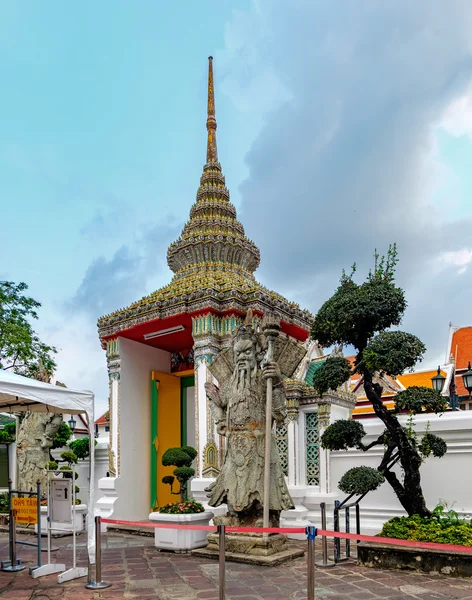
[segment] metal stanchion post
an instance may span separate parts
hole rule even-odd
[[[12,505],[12,480],[8,481],[9,505],[9,553],[10,559],[7,561],[2,561],[1,566],[1,571],[13,572],[20,571],[26,568],[21,564],[21,560],[16,558],[16,530],[15,517]]]
[[[317,562],[315,566],[330,567],[335,566],[335,563],[331,561],[328,561],[328,545],[327,547],[328,541],[327,536],[323,535],[322,538],[322,563]],[[327,530],[326,509],[326,502],[320,503],[321,515],[321,530]]]
[[[219,543],[219,600],[225,600],[225,525],[218,525]]]
[[[350,533],[350,508],[346,506],[345,513],[345,529],[346,533]],[[345,544],[345,550],[346,558],[350,558],[350,540],[346,537]]]
[[[339,506],[340,502],[336,500],[334,508],[334,520],[333,527],[335,532],[339,532]],[[340,539],[335,537],[334,542],[334,562],[337,563],[340,559]]]
[[[102,581],[101,576],[101,530],[100,515],[95,518],[95,534],[96,568],[96,580],[89,583],[85,584],[85,588],[94,590],[99,589],[105,589],[111,587],[111,583]]]
[[[357,535],[360,535],[360,508],[359,504],[356,504],[356,531]],[[359,544],[359,541],[361,540],[357,540],[357,544]]]
[[[41,565],[41,484],[39,479],[37,482],[37,529],[38,533],[37,560],[38,567],[42,566]]]
[[[315,600],[315,582],[314,571],[315,561],[314,563],[315,555],[315,546],[316,528],[312,526],[308,526],[306,531],[307,535],[307,540],[308,545],[307,552],[307,600]]]

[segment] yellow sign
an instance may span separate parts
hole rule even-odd
[[[28,498],[24,498],[14,497],[12,500],[12,508],[14,512],[15,516],[15,520],[17,523],[28,524],[38,524],[37,515],[37,497]]]

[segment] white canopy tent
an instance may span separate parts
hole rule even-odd
[[[89,391],[78,391],[20,376],[0,369],[0,412],[14,413],[21,412],[41,412],[75,414],[85,414],[89,431],[89,438],[91,443],[90,462],[90,485],[88,505],[88,553],[91,564],[95,562],[94,518],[93,509],[94,485],[94,394]]]

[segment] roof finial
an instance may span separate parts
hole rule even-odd
[[[217,163],[218,159],[216,137],[216,133],[217,125],[215,117],[214,89],[213,80],[213,69],[212,64],[213,58],[211,55],[209,58],[208,89],[208,108],[207,129],[208,133],[207,150],[207,156],[206,163]]]

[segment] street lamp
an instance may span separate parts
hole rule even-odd
[[[72,432],[74,432],[76,425],[76,421],[73,417],[73,415],[70,416],[72,417],[68,420],[68,424]]]
[[[452,410],[457,410],[460,404],[459,399],[456,393],[455,378],[454,372],[449,386],[449,396],[448,401],[450,406]],[[431,379],[432,383],[433,389],[440,393],[443,391],[446,378],[441,374],[440,370],[440,366],[438,366],[437,374]],[[472,389],[472,369],[470,375],[471,391]]]
[[[468,370],[462,375],[464,386],[467,390],[469,393],[469,398],[471,397],[472,391],[472,370],[470,361],[469,360],[468,366]]]
[[[441,374],[440,370],[440,366],[438,366],[437,374],[431,379],[433,387],[434,390],[440,393],[442,392],[445,383],[446,377]]]

